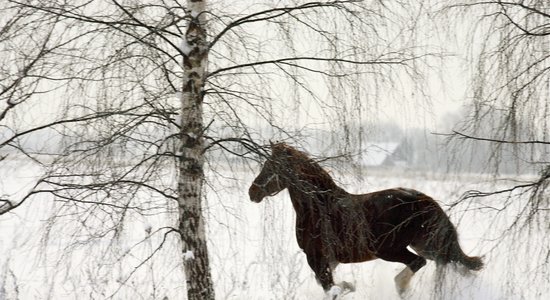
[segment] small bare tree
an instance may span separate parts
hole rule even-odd
[[[469,115],[463,123],[463,127],[454,131],[454,136],[460,140],[489,144],[494,151],[490,158],[497,172],[505,164],[510,164],[511,159],[531,165],[531,169],[522,171],[538,171],[540,175],[536,180],[518,185],[497,192],[472,192],[468,196],[485,196],[496,193],[505,193],[516,190],[522,190],[531,193],[531,205],[528,220],[547,206],[545,193],[550,177],[550,165],[546,158],[549,152],[550,140],[548,135],[550,107],[547,97],[550,92],[550,8],[547,1],[532,0],[528,1],[461,1],[446,8],[451,12],[460,12],[463,17],[460,21],[475,20],[473,27],[468,28],[472,59],[474,59],[471,96],[473,101]]]
[[[547,157],[550,152],[549,122],[550,118],[550,104],[548,100],[550,89],[550,6],[548,1],[540,0],[483,1],[469,0],[453,3],[437,2],[444,7],[445,22],[453,22],[461,32],[460,37],[467,41],[471,75],[469,79],[470,87],[467,96],[471,101],[467,115],[460,126],[454,129],[452,140],[462,149],[470,149],[472,155],[486,157],[485,161],[475,160],[502,179],[502,175],[511,176],[513,180],[498,184],[493,189],[468,191],[461,199],[477,202],[474,206],[503,219],[510,219],[497,234],[500,245],[508,252],[523,253],[530,258],[524,264],[510,263],[531,273],[528,285],[518,284],[518,277],[511,273],[507,276],[510,293],[516,293],[528,287],[536,293],[541,290],[535,282],[549,283],[545,272],[540,270],[547,269],[550,245],[539,237],[548,230],[549,206],[550,162]],[[530,173],[537,176],[525,177]]]

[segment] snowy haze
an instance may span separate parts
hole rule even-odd
[[[0,295],[7,299],[95,299],[183,299],[185,292],[180,249],[176,237],[167,235],[162,248],[158,249],[164,238],[163,226],[175,226],[175,209],[173,202],[160,209],[143,212],[127,211],[124,223],[116,233],[110,232],[86,237],[77,234],[80,218],[101,218],[99,213],[79,216],[57,215],[56,225],[51,223],[53,211],[68,203],[52,202],[49,197],[36,197],[30,202],[0,219]],[[219,163],[216,173],[209,173],[206,214],[213,275],[217,299],[321,299],[324,295],[296,242],[294,235],[294,213],[286,191],[257,204],[250,202],[246,192],[260,166],[238,167]],[[538,252],[549,245],[544,233],[533,228],[524,236],[505,231],[525,204],[521,198],[515,199],[508,210],[499,211],[503,202],[501,197],[492,197],[473,203],[466,201],[448,211],[453,222],[458,228],[462,247],[469,255],[483,255],[486,267],[475,274],[463,276],[451,267],[439,271],[431,261],[414,276],[407,299],[546,299],[550,296],[548,280],[538,268],[543,267],[544,253]],[[494,189],[479,176],[446,177],[440,174],[425,175],[381,171],[371,172],[367,169],[363,177],[331,170],[338,183],[350,192],[357,193],[399,186],[418,189],[437,199],[446,210],[467,189]],[[335,280],[355,283],[357,291],[346,295],[341,299],[399,299],[392,279],[403,268],[402,264],[378,260],[359,264],[340,265],[335,272]],[[8,194],[24,193],[37,171],[35,166],[12,160],[0,175],[10,179],[0,188]],[[135,204],[144,203],[151,207],[156,199],[134,199]]]

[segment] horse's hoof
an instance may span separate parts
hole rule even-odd
[[[342,289],[340,286],[336,285],[332,286],[330,290],[329,290],[327,294],[329,299],[334,300],[338,298],[342,293]]]

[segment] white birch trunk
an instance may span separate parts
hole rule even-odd
[[[180,220],[179,227],[182,239],[182,253],[187,283],[188,300],[195,300],[214,299],[214,290],[210,270],[204,222],[201,205],[204,177],[203,167],[204,161],[204,142],[202,137],[204,126],[202,118],[203,92],[208,50],[205,27],[205,12],[206,0],[188,0],[187,4],[192,18],[189,23],[185,36],[182,42],[184,77],[181,102],[182,107],[181,148],[181,153],[179,169],[178,196]]]

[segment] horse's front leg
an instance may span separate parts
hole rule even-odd
[[[330,289],[334,284],[332,275],[332,271],[329,264],[328,260],[320,254],[310,254],[306,253],[307,260],[310,267],[314,272],[316,276],[317,281],[323,288],[327,293]]]
[[[332,271],[332,267],[329,262],[328,259],[321,254],[310,254],[306,253],[307,260],[309,265],[314,272],[316,276],[317,281],[323,288],[330,300],[331,299],[336,299],[342,292],[342,287],[335,285],[333,280]]]

